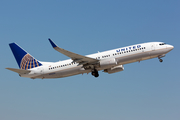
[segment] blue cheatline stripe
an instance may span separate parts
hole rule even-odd
[[[30,69],[36,67],[43,65],[38,61],[25,51],[19,46],[15,43],[10,43],[9,45],[17,62],[20,69]]]

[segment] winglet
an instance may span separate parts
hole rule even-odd
[[[57,47],[57,46],[50,38],[48,39],[51,44],[53,48]]]

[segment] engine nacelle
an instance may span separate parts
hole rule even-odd
[[[118,72],[125,70],[124,69],[123,65],[118,65],[120,66],[116,66],[108,69],[106,69],[102,72],[105,72],[109,74],[115,73]]]
[[[117,64],[117,62],[115,58],[108,58],[110,59],[105,59],[100,61],[100,64],[101,68],[105,68],[103,69],[109,68],[113,66],[116,66]]]

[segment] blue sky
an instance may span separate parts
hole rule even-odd
[[[62,1],[54,0],[38,0],[34,1],[26,0],[0,0],[0,32],[1,40],[0,49],[1,56],[0,97],[0,120],[33,120],[58,120],[56,119],[65,120],[118,120],[157,120],[161,119],[166,120],[180,120],[180,78],[179,74],[180,60],[179,54],[180,48],[180,13],[180,1],[176,0],[135,0],[121,0],[90,0],[92,1],[79,0],[75,1],[71,0]],[[34,80],[19,77],[18,74],[12,72],[5,69],[6,67],[19,68],[8,45],[10,42],[16,42],[37,59],[41,61],[56,61],[68,59],[69,58],[55,51],[48,42],[48,38],[52,39],[61,47],[79,54],[84,55],[112,49],[134,44],[155,41],[162,41],[175,46],[174,50],[167,54],[163,63],[159,63],[158,59],[153,59],[131,64],[125,65],[125,71],[109,75],[100,71],[100,78],[94,78],[91,74],[87,75],[80,75],[58,79]]]

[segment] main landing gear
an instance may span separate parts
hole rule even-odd
[[[92,70],[91,74],[95,77],[98,77],[99,75],[98,71],[96,69],[92,69]]]

